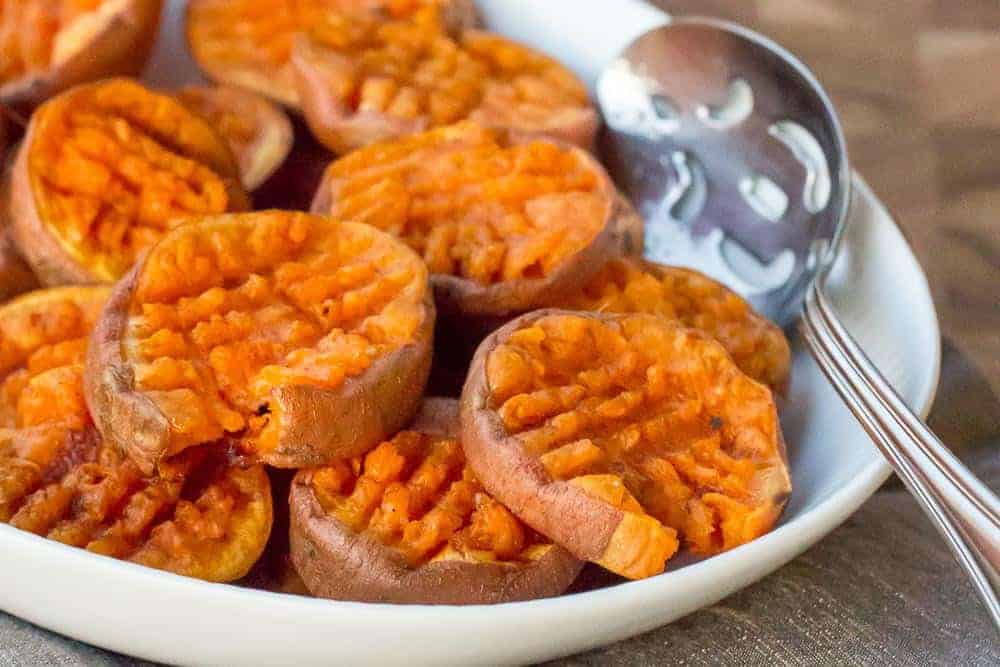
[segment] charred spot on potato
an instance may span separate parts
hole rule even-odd
[[[723,285],[694,270],[661,265],[635,259],[623,259],[610,262],[587,284],[562,303],[552,305],[574,309],[613,313],[645,313],[659,315],[705,332],[720,342],[743,372],[781,394],[787,388],[791,365],[791,348],[781,329],[753,310],[749,303]]]
[[[542,466],[548,484],[567,484],[614,508],[622,518],[595,562],[632,579],[657,574],[677,548],[677,535],[696,554],[713,554],[743,544],[768,531],[780,515],[790,484],[781,433],[771,391],[740,372],[723,348],[703,334],[651,315],[605,315],[547,311],[517,320],[485,343],[472,374],[483,374],[471,387],[482,387],[483,407],[521,456]],[[499,499],[512,503],[511,486],[518,482],[494,477],[502,472],[484,463],[484,449],[499,446],[483,440],[469,454],[474,469]],[[558,502],[544,511],[560,513]]]
[[[263,468],[242,469],[231,465],[213,449],[192,450],[164,466],[159,477],[149,478],[118,451],[104,443],[92,424],[83,395],[83,373],[88,336],[108,295],[106,288],[70,288],[35,292],[0,309],[0,520],[17,528],[98,553],[204,579],[226,581],[241,577],[254,564],[268,538],[271,518],[270,490]]]
[[[206,121],[169,96],[150,91],[134,81],[119,79],[78,87],[46,103],[34,115],[14,169],[12,216],[16,241],[45,283],[81,283],[114,282],[134,264],[138,256],[188,217],[248,208],[249,202],[238,180],[237,167],[228,146]]]

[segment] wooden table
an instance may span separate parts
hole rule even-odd
[[[676,13],[694,12],[731,18],[764,32],[802,57],[818,74],[841,109],[853,163],[895,214],[929,276],[945,337],[942,383],[931,419],[932,427],[996,489],[1000,486],[1000,251],[1000,3],[996,0],[660,0],[660,4]],[[897,482],[891,481],[848,522],[800,558],[763,581],[713,607],[645,635],[559,664],[810,665],[837,664],[1000,665],[998,638],[942,541]],[[0,664],[133,664],[129,659],[86,647],[0,614]]]

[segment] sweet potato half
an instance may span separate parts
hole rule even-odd
[[[8,180],[4,175],[0,184],[0,303],[38,287],[39,285],[37,278],[17,248],[11,237],[8,215],[9,189]],[[7,130],[3,107],[0,105],[0,168],[6,173],[6,164]]]
[[[477,19],[473,0],[189,0],[187,16],[187,35],[191,50],[200,68],[214,81],[253,90],[292,108],[299,107],[299,96],[291,61],[292,46],[296,34],[322,22],[327,14],[368,16],[373,20],[381,21],[408,16],[422,7],[433,5],[443,8],[446,25],[455,30],[476,25]]]
[[[428,5],[409,15],[387,21],[371,15],[328,12],[295,38],[291,59],[297,78],[299,98],[306,120],[318,139],[336,153],[346,153],[370,143],[467,120],[502,129],[522,137],[549,136],[592,149],[599,121],[584,86],[570,71],[551,58],[498,35],[475,30],[451,31],[440,6]]]
[[[366,225],[340,222],[302,213],[272,211],[198,218],[166,235],[115,288],[95,332],[88,360],[87,399],[102,435],[130,455],[143,471],[151,474],[162,460],[194,446],[227,438],[248,459],[288,468],[327,464],[336,458],[361,454],[404,426],[417,411],[429,371],[435,314],[426,268],[413,252],[394,238]]]
[[[110,292],[106,287],[79,287],[36,291],[0,308],[0,522],[90,551],[189,576],[215,581],[230,581],[243,576],[260,556],[271,529],[272,506],[268,478],[261,465],[245,469],[230,465],[219,451],[206,448],[193,449],[164,465],[158,477],[146,477],[115,449],[103,444],[90,419],[84,399],[83,374],[88,337]]]
[[[71,89],[44,104],[33,115],[11,172],[10,211],[14,240],[44,285],[112,283],[129,270],[141,253],[187,217],[249,209],[249,198],[240,184],[237,163],[225,141],[206,120],[169,95],[154,92],[129,79],[112,79]]]
[[[738,546],[768,531],[778,518],[791,491],[784,444],[771,391],[743,374],[720,345],[705,334],[649,314],[617,315],[549,310],[522,315],[487,338],[477,352],[461,398],[462,441],[470,465],[489,493],[515,511],[524,522],[581,558],[633,579],[658,574],[679,546],[679,537],[696,554],[711,554]]]
[[[282,164],[292,150],[294,138],[291,122],[284,111],[265,98],[251,92],[231,87],[189,86],[178,91],[177,95],[181,102],[210,121],[228,143],[238,162],[241,180],[247,191],[253,191],[263,184]]]
[[[507,133],[467,122],[374,145],[335,161],[327,170],[313,204],[313,212],[372,224],[399,237],[423,257],[431,272],[439,307],[447,314],[497,316],[520,313],[567,298],[595,274],[606,261],[621,254],[627,230],[636,226],[637,217],[617,192],[606,172],[590,154],[576,147],[547,140],[512,140]]]
[[[144,66],[158,31],[163,0],[0,0],[0,103],[22,107],[32,107],[75,85],[111,76],[138,75]]]
[[[559,595],[569,587],[583,563],[522,524],[509,510],[485,493],[465,463],[458,437],[458,402],[446,399],[428,399],[413,424],[363,457],[339,461],[331,466],[301,471],[293,482],[291,494],[291,552],[293,562],[313,595],[334,599],[376,602],[442,604],[492,604]]]
[[[790,344],[779,327],[754,311],[746,301],[720,283],[694,270],[662,265],[636,258],[611,261],[587,284],[570,298],[556,305],[564,308],[612,313],[645,313],[659,315],[688,327],[704,331],[720,342],[743,372],[778,393],[784,393],[788,385],[791,367]]]

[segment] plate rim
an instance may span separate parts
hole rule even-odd
[[[605,588],[546,599],[483,607],[396,605],[325,600],[200,581],[93,554],[0,524],[0,547],[38,561],[55,559],[78,571],[89,571],[95,576],[113,576],[123,584],[138,583],[150,588],[167,587],[172,596],[191,597],[192,603],[211,595],[215,602],[236,608],[245,603],[262,604],[277,613],[295,613],[334,617],[349,614],[364,623],[368,617],[386,617],[406,622],[431,615],[440,623],[487,608],[491,617],[510,620],[536,617],[585,615],[588,609],[601,606],[631,606],[662,597],[665,590],[683,582],[682,572],[696,579],[737,566],[754,572],[702,599],[701,609],[751,584],[778,569],[823,538],[854,513],[892,473],[891,467],[880,455],[854,477],[800,517],[807,520],[783,524],[753,542],[769,556],[749,562],[741,547],[648,580],[628,582]],[[922,283],[912,289],[928,309],[928,325],[933,327],[930,338],[934,343],[931,373],[913,393],[918,413],[924,418],[934,402],[940,376],[941,348],[940,327],[925,273],[890,213],[860,176],[855,175],[855,185],[873,208],[879,225],[892,225],[899,251],[907,253]],[[8,612],[70,637],[112,650],[136,652],[136,646],[123,639],[100,637],[82,627],[61,627],[23,609],[26,613]],[[616,634],[630,637],[647,629],[644,625]],[[573,645],[572,652],[591,647]],[[649,627],[656,627],[677,619],[673,618]],[[7,601],[0,601],[0,607],[7,609]],[[607,643],[596,639],[592,645]],[[555,648],[553,656],[563,651]]]

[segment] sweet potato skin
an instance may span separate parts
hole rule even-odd
[[[429,376],[433,351],[434,325],[434,304],[429,292],[424,305],[430,316],[425,319],[413,342],[386,356],[378,359],[360,376],[346,380],[343,386],[335,392],[304,385],[278,387],[272,393],[272,399],[282,412],[283,429],[276,448],[260,457],[264,462],[277,468],[295,468],[323,465],[334,459],[361,455],[377,445],[387,435],[400,431],[417,411]]]
[[[613,507],[567,482],[554,480],[538,459],[526,453],[517,438],[508,434],[497,412],[488,406],[491,394],[485,370],[489,354],[515,332],[551,315],[570,315],[599,320],[621,317],[594,313],[546,309],[525,314],[513,320],[486,338],[476,352],[461,396],[460,418],[463,447],[469,464],[487,491],[503,502],[526,524],[568,550],[580,559],[595,561],[605,553],[615,532],[626,517],[626,513]],[[788,457],[784,439],[779,428],[777,435],[778,454],[786,469],[785,477],[772,479],[771,498],[775,512],[780,514],[790,494],[790,481],[787,476]]]
[[[25,261],[10,238],[9,230],[5,228],[0,228],[0,301],[6,301],[26,292],[36,289],[39,285],[38,280]]]
[[[631,204],[619,193],[607,173],[594,157],[578,147],[564,142],[547,139],[576,154],[577,158],[590,165],[600,177],[598,191],[611,204],[603,227],[588,246],[569,258],[553,272],[540,278],[514,280],[486,285],[458,276],[432,274],[431,281],[441,317],[456,319],[461,325],[463,319],[471,319],[471,330],[481,332],[490,330],[510,317],[535,309],[549,306],[567,297],[596,274],[608,259],[642,253],[643,222]],[[323,178],[312,203],[311,212],[320,215],[328,214],[338,195],[341,184],[337,179]],[[537,139],[508,135],[511,145],[528,143]]]
[[[244,148],[232,146],[240,168],[241,179],[247,191],[253,191],[265,183],[282,165],[292,150],[294,139],[293,127],[287,115],[268,100],[248,91],[230,87],[188,86],[179,91],[180,101],[193,107],[194,111],[200,113],[200,109],[215,109],[226,110],[232,113],[251,117],[259,132],[252,142]]]
[[[5,168],[0,185],[0,302],[6,301],[40,286],[39,281],[17,247],[12,237],[9,217],[10,189],[9,169]],[[2,108],[0,108],[0,166],[5,165],[5,121]]]
[[[615,531],[626,514],[567,482],[553,480],[538,459],[527,454],[515,438],[508,436],[498,414],[487,408],[490,394],[485,371],[487,357],[493,349],[515,331],[549,315],[562,313],[554,308],[532,312],[516,318],[486,338],[476,351],[460,400],[460,418],[462,443],[469,464],[487,491],[499,498],[526,524],[568,550],[578,559],[592,561],[598,560],[607,548]],[[552,506],[559,506],[559,512],[551,512]]]
[[[412,342],[377,360],[362,375],[348,379],[335,392],[311,386],[283,386],[273,390],[272,399],[283,414],[282,429],[275,449],[261,454],[260,461],[279,468],[293,468],[322,465],[334,459],[361,454],[378,444],[382,438],[401,429],[417,411],[429,375],[433,348],[435,308],[429,289],[423,305],[427,314]],[[145,474],[152,474],[166,453],[174,450],[172,430],[168,419],[150,399],[135,389],[135,376],[123,355],[122,342],[126,334],[130,303],[147,258],[148,252],[114,288],[94,331],[88,349],[85,395],[96,425],[106,440],[128,454]]]
[[[108,282],[75,259],[52,232],[41,218],[32,183],[29,155],[34,138],[38,130],[38,115],[44,112],[44,107],[32,116],[9,173],[9,207],[11,238],[43,286],[82,285],[104,284]],[[229,190],[232,210],[245,210],[250,208],[249,197],[237,182]],[[233,176],[238,172],[234,155],[230,159]],[[86,87],[82,86],[64,93],[71,96],[75,91]],[[193,116],[200,122],[201,116]]]
[[[60,92],[81,83],[111,76],[137,76],[144,67],[158,32],[163,0],[124,0],[116,12],[101,29],[92,36],[89,43],[67,60],[39,74],[22,78],[0,85],[0,103],[22,108],[31,108]]]
[[[291,519],[290,540],[292,562],[315,596],[340,600],[413,604],[497,604],[560,595],[573,582],[583,565],[564,549],[554,546],[538,560],[525,567],[516,568],[497,563],[474,563],[454,561],[431,562],[418,568],[410,567],[401,554],[365,535],[352,533],[334,519],[327,516],[310,488],[308,471],[302,471],[295,477],[290,494]],[[457,401],[445,399],[427,399],[411,428],[422,432],[454,437],[457,424]]]
[[[277,66],[278,75],[271,71],[254,71],[249,68],[231,67],[198,57],[198,50],[193,43],[196,38],[193,15],[199,4],[210,4],[212,0],[189,0],[186,9],[186,27],[187,39],[199,68],[212,81],[255,91],[293,110],[301,110],[304,106],[301,95],[294,81],[296,77],[292,72],[286,73],[286,68],[294,66],[290,63],[282,63]],[[457,32],[479,26],[480,20],[474,0],[448,0],[444,5],[444,23],[451,30]],[[354,9],[377,14],[384,12],[387,0],[348,0]]]
[[[295,40],[291,61],[297,84],[299,105],[308,124],[317,140],[334,152],[342,155],[375,142],[431,129],[428,118],[405,119],[378,112],[368,111],[356,112],[329,93],[343,74],[353,68],[349,58],[337,54],[321,52],[305,35],[298,35]],[[539,131],[511,130],[511,135],[521,140],[551,139],[572,144],[588,151],[593,151],[601,121],[597,112],[592,107],[564,111],[560,122]],[[502,129],[509,129],[507,123],[479,112],[474,118],[482,124]],[[475,36],[480,31],[470,30],[466,33]]]

